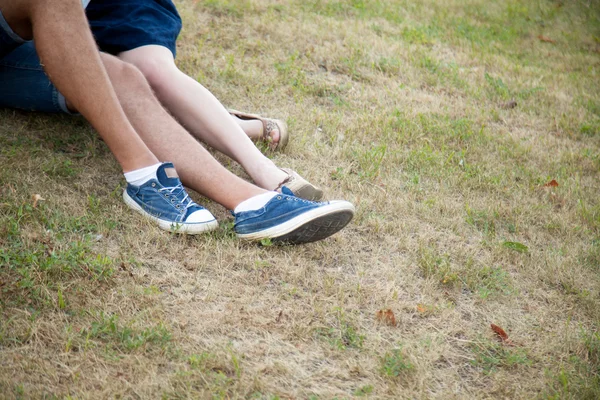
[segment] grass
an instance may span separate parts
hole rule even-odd
[[[381,374],[386,377],[391,378],[397,378],[403,374],[408,373],[415,367],[407,360],[401,349],[393,349],[393,350],[385,354],[381,361]]]
[[[293,137],[285,153],[268,153],[279,165],[290,166],[325,188],[329,198],[346,198],[358,206],[355,220],[343,232],[322,242],[296,247],[244,244],[235,239],[228,213],[215,203],[202,202],[223,222],[216,232],[198,238],[165,234],[130,212],[119,199],[123,183],[118,165],[90,127],[82,119],[0,110],[0,324],[0,398],[202,398],[233,399],[458,398],[591,399],[600,398],[600,201],[600,4],[597,0],[423,1],[338,0],[273,2],[269,0],[178,2],[185,26],[178,48],[178,66],[204,84],[228,106],[286,119]],[[513,345],[499,343],[490,328],[491,322],[505,329]],[[390,309],[396,317],[395,327],[376,320],[377,311]],[[555,179],[559,186],[544,186]]]

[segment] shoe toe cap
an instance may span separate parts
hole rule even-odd
[[[204,223],[209,222],[215,220],[215,217],[207,210],[205,209],[201,209],[203,210],[198,210],[190,214],[185,220],[186,223]]]

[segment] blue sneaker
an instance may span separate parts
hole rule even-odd
[[[157,180],[153,179],[140,186],[134,186],[129,183],[123,193],[124,201],[129,207],[156,222],[161,229],[178,233],[197,234],[217,228],[218,224],[215,218],[209,211],[192,201],[182,185],[172,163],[163,163],[157,170]]]
[[[314,202],[295,197],[287,187],[283,185],[282,193],[275,196],[262,208],[258,210],[248,211],[233,214],[235,218],[234,229],[239,238],[247,240],[260,240],[268,238],[275,242],[284,242],[292,244],[306,243],[321,240],[337,232],[347,225],[353,217],[355,209],[353,205],[346,201]]]

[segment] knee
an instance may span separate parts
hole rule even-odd
[[[115,57],[106,55],[103,54],[103,61],[111,82],[115,85],[125,86],[129,87],[134,86],[149,86],[145,78],[141,71],[135,66],[129,63],[122,61]]]
[[[169,86],[173,79],[174,74],[179,72],[172,59],[156,58],[148,58],[136,60],[134,64],[141,72],[152,88],[156,91],[160,91]]]

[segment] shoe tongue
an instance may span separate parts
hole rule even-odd
[[[157,178],[160,183],[165,187],[173,187],[179,185],[180,181],[176,171],[173,164],[169,162],[165,162],[158,168],[157,173]]]
[[[287,195],[291,196],[295,196],[295,194],[286,186],[282,186],[281,191],[281,193]]]

